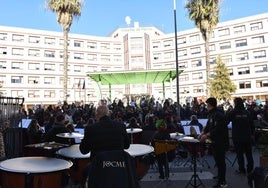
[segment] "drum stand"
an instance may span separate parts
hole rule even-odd
[[[195,188],[196,188],[200,186],[205,187],[198,175],[196,171],[197,171],[197,163],[196,165],[197,159],[197,151],[196,151],[198,143],[190,143],[193,147],[193,153],[192,157],[193,167],[193,172],[194,172],[191,178],[188,183],[187,182],[186,188],[190,185],[194,187]]]

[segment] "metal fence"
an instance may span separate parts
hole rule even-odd
[[[21,112],[24,101],[24,98],[2,97],[0,97],[0,159],[6,158],[10,158],[18,156],[20,156],[22,152],[23,147],[22,149],[21,143],[23,136],[23,132],[22,128],[19,128],[19,125],[22,119],[22,112]]]

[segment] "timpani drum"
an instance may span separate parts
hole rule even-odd
[[[1,177],[0,175],[1,181],[1,188],[27,188],[29,187],[34,188],[56,188],[63,187],[64,174],[66,170],[72,166],[72,162],[60,159],[55,158],[41,157],[20,157],[6,160],[1,162],[0,165]]]
[[[57,151],[57,154],[63,157],[65,158],[63,159],[71,160],[73,164],[73,165],[70,169],[70,176],[72,179],[74,183],[76,183],[83,184],[85,180],[83,174],[83,172],[86,166],[89,164],[90,160],[90,153],[84,155],[80,152],[79,145],[80,144],[76,144],[69,147],[63,148]]]
[[[150,167],[150,164],[148,164],[143,161],[143,156],[144,156],[153,152],[154,150],[155,149],[151,146],[142,144],[130,144],[130,147],[124,151],[128,152],[132,157],[135,157],[136,167],[137,178],[140,180],[146,175]]]

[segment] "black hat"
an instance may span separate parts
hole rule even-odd
[[[216,98],[211,97],[207,99],[206,102],[206,103],[212,105],[210,106],[216,107],[217,106],[217,102]]]

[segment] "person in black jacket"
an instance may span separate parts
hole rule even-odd
[[[171,140],[171,139],[170,135],[167,130],[167,126],[164,120],[162,119],[161,119],[157,121],[156,124],[157,131],[153,137],[153,141],[152,144],[155,148],[155,142],[156,140],[160,141]],[[156,155],[157,165],[158,163],[158,168],[160,176],[159,177],[160,179],[164,179],[165,177],[169,177],[169,170],[168,161],[167,163],[168,158],[167,154],[164,152],[165,153],[158,154]],[[165,174],[164,172],[165,169]]]
[[[232,138],[237,156],[237,160],[239,168],[237,172],[237,173],[242,174],[250,173],[253,171],[254,163],[252,152],[252,140],[254,136],[254,126],[253,119],[251,116],[250,112],[245,109],[242,98],[235,98],[234,101],[234,105],[235,105],[234,109],[227,114],[227,123],[232,122]],[[244,155],[245,154],[247,161],[247,168],[245,168]]]
[[[90,152],[91,152],[90,158],[93,159],[97,152],[103,151],[116,150],[121,150],[128,149],[130,145],[130,140],[128,135],[126,131],[126,126],[122,123],[120,123],[116,121],[111,120],[109,116],[109,110],[107,106],[105,105],[100,105],[96,110],[96,118],[97,122],[89,126],[86,126],[84,130],[84,137],[81,141],[79,148],[82,154],[86,154]]]
[[[217,188],[220,187],[227,187],[226,180],[226,171],[225,154],[229,147],[228,132],[228,127],[226,122],[226,118],[222,111],[217,108],[217,101],[215,98],[211,97],[206,100],[208,111],[208,120],[206,125],[203,130],[202,134],[199,137],[200,141],[204,141],[209,138],[212,142],[213,154],[216,165],[218,169],[218,175],[216,176],[218,180],[217,184],[213,187]]]

